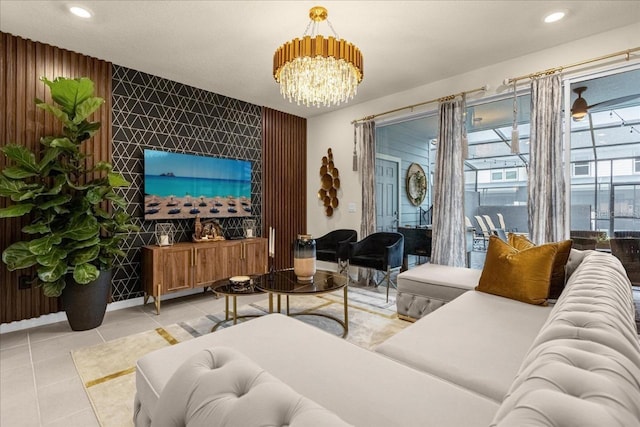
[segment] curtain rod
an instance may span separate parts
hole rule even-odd
[[[594,58],[566,65],[552,68],[545,70],[513,78],[505,79],[504,84],[507,85],[511,84],[520,80],[537,78],[541,76],[554,74],[554,73],[563,71],[563,70],[580,66],[612,58],[623,55],[625,55],[628,62],[630,59],[630,54],[637,51],[640,51],[640,47],[637,47],[629,49]]]
[[[462,96],[468,94],[487,90],[488,86],[486,85],[479,88],[461,92],[454,94],[434,99],[416,104],[395,109],[391,110],[381,113],[375,114],[358,119],[352,120],[350,124],[353,124],[364,121],[371,120],[377,117],[393,113],[407,109],[411,109],[428,104],[436,102],[443,102],[452,100],[459,96]]]

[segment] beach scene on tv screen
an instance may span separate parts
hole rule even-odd
[[[144,149],[144,215],[145,219],[165,219],[194,218],[198,216],[202,218],[242,217],[252,216],[251,195],[251,161],[211,157]]]

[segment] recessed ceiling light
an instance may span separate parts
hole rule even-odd
[[[70,12],[75,15],[82,18],[90,18],[93,14],[88,10],[82,7],[77,6],[73,6],[69,8]]]
[[[544,23],[551,23],[556,22],[564,18],[566,14],[566,13],[562,11],[559,11],[548,14],[544,19]]]

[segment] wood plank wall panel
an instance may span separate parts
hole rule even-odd
[[[289,268],[293,267],[292,245],[298,234],[303,234],[307,232],[306,206],[306,119],[263,107],[263,231],[262,235],[268,237],[269,227],[274,227],[276,231],[276,243],[275,268]]]
[[[61,133],[61,128],[51,115],[35,107],[34,98],[51,101],[49,90],[40,80],[41,75],[51,79],[58,77],[88,77],[94,81],[97,96],[105,98],[105,105],[91,118],[102,123],[101,128],[91,141],[83,145],[84,152],[93,154],[87,162],[111,161],[111,63],[48,45],[20,38],[0,31],[0,144],[17,143],[33,148],[39,148],[39,140],[42,136]],[[58,299],[46,298],[39,287],[18,291],[18,278],[22,275],[34,275],[34,271],[24,270],[9,273],[5,264],[0,262],[0,323],[26,319],[61,310]],[[0,251],[10,244],[24,238],[20,230],[29,221],[22,218],[0,220]],[[0,197],[0,207],[6,207],[10,201]],[[0,156],[0,170],[6,166],[5,156]]]

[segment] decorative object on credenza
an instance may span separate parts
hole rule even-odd
[[[203,228],[199,215],[196,215],[194,227],[194,237],[196,240],[200,240],[202,238],[202,234]]]
[[[50,103],[36,99],[36,108],[42,110],[56,122],[57,135],[49,135],[41,137],[37,154],[21,144],[6,144],[3,139],[1,151],[7,159],[7,165],[0,175],[0,194],[8,198],[5,208],[0,209],[0,218],[16,218],[25,216],[22,241],[13,241],[3,252],[2,259],[10,271],[29,268],[38,275],[38,281],[47,297],[63,296],[64,306],[71,330],[85,330],[94,328],[102,324],[111,283],[111,271],[117,257],[126,255],[120,248],[129,231],[139,231],[125,211],[127,207],[126,200],[114,189],[130,186],[121,174],[114,171],[110,163],[88,161],[83,143],[91,138],[100,128],[100,122],[89,122],[90,117],[104,104],[104,99],[94,96],[94,83],[88,78],[57,78],[52,81],[42,77],[42,81],[50,90]],[[96,292],[85,299],[74,299],[70,294],[77,288],[85,294]],[[71,312],[81,313],[77,318]]]
[[[408,198],[412,205],[417,206],[421,205],[425,198],[427,193],[427,179],[422,166],[417,163],[412,163],[407,170],[406,181],[406,193]]]
[[[155,226],[155,232],[156,244],[159,246],[169,246],[174,244],[174,238],[175,230],[173,224],[169,223],[157,223]]]
[[[291,102],[308,106],[326,106],[337,105],[354,97],[358,86],[363,78],[363,57],[358,47],[338,37],[328,19],[328,10],[318,5],[310,9],[309,16],[311,20],[305,32],[301,38],[296,38],[281,45],[274,54],[273,69],[273,76],[280,85],[280,93]],[[333,35],[326,38],[319,33],[319,24],[326,20]]]
[[[302,282],[309,282],[313,280],[313,277],[316,272],[316,243],[310,234],[303,234],[298,236],[294,244],[294,272],[298,280]]]
[[[336,168],[334,163],[332,150],[330,147],[327,152],[327,156],[322,156],[322,164],[320,168],[321,187],[318,192],[318,199],[322,202],[326,216],[331,217],[339,204],[338,197],[338,190],[340,186],[339,170]]]
[[[252,219],[244,219],[243,222],[244,237],[247,238],[253,238],[257,237],[256,226],[256,221]]]
[[[204,242],[214,241],[225,240],[224,234],[221,226],[217,220],[213,219],[202,221],[196,216],[195,231],[192,236],[192,240],[197,243]],[[198,223],[201,228],[200,236],[198,238],[196,234],[198,230]]]

